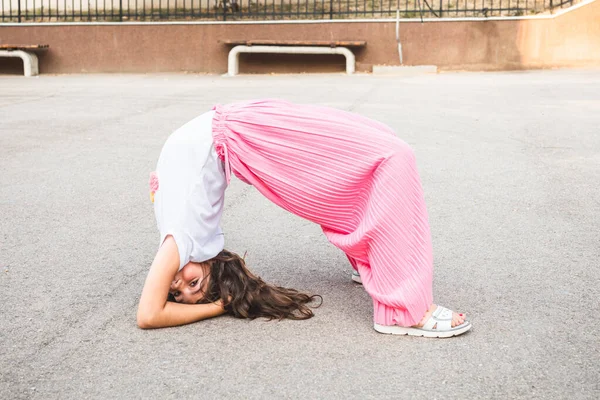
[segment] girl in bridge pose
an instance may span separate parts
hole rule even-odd
[[[151,175],[151,194],[160,235],[160,245],[145,282],[138,309],[138,325],[143,328],[158,328],[185,324],[227,313],[240,318],[278,318],[305,319],[314,316],[309,304],[318,297],[265,283],[247,269],[243,258],[224,249],[224,238],[219,224],[223,208],[224,193],[232,174],[254,187],[271,201],[294,214],[319,224],[329,241],[346,254],[354,270],[353,279],[362,283],[373,301],[375,330],[382,333],[434,337],[448,337],[462,334],[472,328],[464,316],[434,304],[432,297],[432,249],[427,213],[413,151],[386,125],[359,115],[331,108],[294,104],[278,100],[261,100],[219,106],[184,125],[168,138],[159,157],[156,172]]]

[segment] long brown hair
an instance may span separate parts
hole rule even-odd
[[[200,302],[205,303],[214,302],[221,299],[227,312],[237,318],[246,318],[253,319],[261,317],[269,319],[290,319],[299,320],[311,318],[314,314],[308,304],[319,298],[320,303],[314,307],[320,306],[323,298],[319,295],[309,295],[293,289],[281,287],[265,283],[261,278],[255,275],[247,269],[244,259],[235,253],[223,250],[215,257],[208,261],[210,268],[208,287],[204,297]]]

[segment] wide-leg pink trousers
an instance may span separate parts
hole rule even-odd
[[[215,107],[216,112],[213,122],[213,134],[217,151],[224,161],[227,174],[230,169],[242,180],[254,186],[271,201],[294,214],[319,224],[330,242],[346,253],[354,268],[360,273],[365,289],[373,299],[375,324],[410,326],[419,322],[432,302],[432,247],[427,213],[413,151],[386,125],[359,115],[331,108],[295,104],[278,100],[262,100]]]

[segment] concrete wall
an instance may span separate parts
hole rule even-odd
[[[56,24],[0,25],[0,43],[49,44],[51,48],[40,56],[40,73],[121,72],[166,72],[185,71],[209,73],[226,73],[228,47],[218,42],[222,39],[285,39],[328,40],[332,39],[367,40],[367,47],[357,51],[357,71],[370,71],[373,65],[395,65],[399,63],[395,35],[395,23],[391,21],[375,21],[349,22],[232,24],[216,23],[150,24]],[[401,34],[405,64],[412,65],[434,64],[445,70],[497,70],[564,67],[600,66],[600,0],[578,5],[576,9],[554,18],[489,20],[433,21],[422,23],[414,21],[401,23]],[[308,56],[246,55],[242,58],[241,73],[344,71],[344,59],[340,56]],[[21,69],[19,60],[0,58],[0,73],[13,73]]]

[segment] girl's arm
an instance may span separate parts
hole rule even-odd
[[[137,312],[137,323],[139,327],[145,329],[167,327],[187,324],[220,315],[225,312],[221,302],[206,304],[184,304],[167,302],[168,291],[179,266],[179,255],[176,243],[172,236],[167,236],[159,250],[152,264],[143,288]]]

